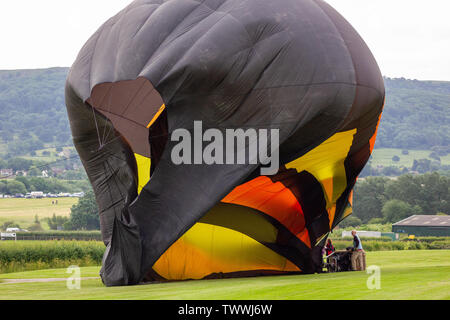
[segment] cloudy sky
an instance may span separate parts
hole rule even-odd
[[[368,44],[375,56],[384,75],[391,77],[401,77],[424,80],[450,80],[450,20],[448,16],[450,9],[450,0],[326,0],[335,8],[355,27]],[[106,20],[127,5],[132,0],[20,0],[8,1],[2,0],[0,4],[0,69],[44,68],[58,66],[71,66],[79,50],[92,33]]]

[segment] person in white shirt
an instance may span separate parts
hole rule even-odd
[[[353,239],[353,251],[351,259],[352,266],[352,270],[355,271],[364,271],[366,268],[365,255],[360,238],[357,234],[356,230],[352,230],[351,235],[352,233]]]

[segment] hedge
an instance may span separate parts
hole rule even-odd
[[[54,268],[63,268],[71,265],[86,266],[94,266],[101,265],[103,254],[105,250],[105,246],[102,242],[96,241],[1,241],[0,246],[0,272],[2,273]]]
[[[46,231],[42,232],[16,232],[17,240],[68,240],[91,241],[100,241],[102,240],[100,231]]]
[[[442,240],[428,241],[383,241],[365,240],[363,237],[361,240],[363,247],[365,251],[379,251],[402,250],[414,250],[437,249],[450,249],[450,239],[446,238],[442,238]],[[332,240],[334,246],[337,250],[341,250],[352,246],[353,242],[350,240]]]

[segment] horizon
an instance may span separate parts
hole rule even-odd
[[[409,78],[401,76],[397,76],[393,77],[393,76],[382,75],[384,80],[385,79],[393,79],[393,80],[397,79],[401,79],[413,81],[430,82],[450,82],[450,78],[449,80],[429,79],[425,79]],[[69,69],[72,67],[62,66],[55,66],[53,67],[32,68],[14,69],[0,69],[0,72],[4,72],[10,71],[8,72],[17,71],[36,71],[40,70],[61,69]]]

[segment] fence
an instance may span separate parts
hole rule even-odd
[[[89,241],[102,241],[101,233],[96,231],[92,232],[81,231],[79,232],[20,232],[15,233],[15,239],[18,240],[66,240]],[[2,240],[6,240],[11,238],[5,238],[4,239],[2,235]]]

